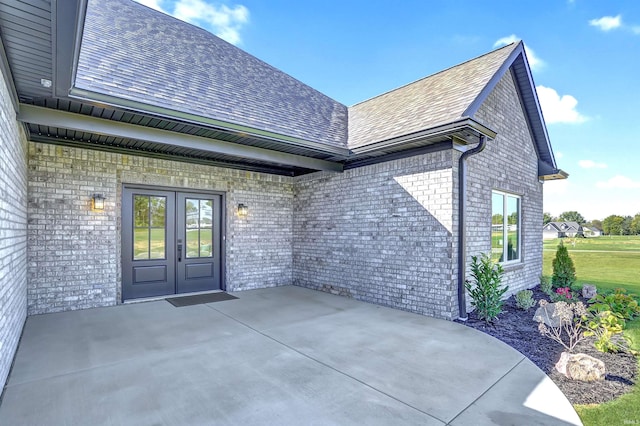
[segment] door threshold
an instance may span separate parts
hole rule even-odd
[[[187,293],[171,294],[142,298],[130,299],[121,303],[124,304],[132,304],[141,303],[164,300],[168,298],[173,298],[177,297],[198,295],[200,294],[217,293],[224,292],[224,290],[206,290],[208,291],[193,292]]]

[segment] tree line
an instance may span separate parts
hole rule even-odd
[[[545,225],[550,222],[576,222],[581,225],[599,229],[608,235],[636,235],[640,234],[640,212],[634,216],[611,215],[602,220],[595,220],[587,221],[578,211],[567,211],[556,217],[547,212],[543,213],[543,224]]]

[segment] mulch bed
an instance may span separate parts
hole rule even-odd
[[[638,362],[633,355],[622,353],[613,354],[599,352],[593,345],[594,337],[589,338],[583,341],[574,349],[574,353],[585,353],[601,360],[605,363],[607,374],[604,381],[594,382],[584,382],[571,380],[555,370],[555,363],[559,360],[563,347],[551,339],[541,335],[538,331],[538,323],[532,320],[538,304],[526,311],[517,308],[514,296],[504,302],[503,311],[493,325],[488,325],[482,320],[478,320],[476,313],[470,313],[469,318],[464,324],[497,338],[519,351],[533,362],[549,376],[566,396],[572,404],[598,404],[615,399],[624,394],[631,391],[637,379]],[[550,299],[536,287],[533,295],[536,302],[543,298]]]

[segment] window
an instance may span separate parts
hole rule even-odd
[[[492,207],[491,258],[496,262],[505,263],[519,261],[521,257],[520,252],[521,241],[520,224],[520,210],[521,200],[518,196],[497,191],[492,191]]]

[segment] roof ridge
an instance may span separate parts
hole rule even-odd
[[[464,65],[492,54],[517,44],[522,43],[522,41],[515,41],[511,43],[496,49],[490,51],[465,61],[436,72],[427,76],[423,77],[389,90],[377,95],[371,97],[362,101],[356,103],[348,107],[349,109],[372,100],[394,92],[402,89],[406,87],[422,81]]]

